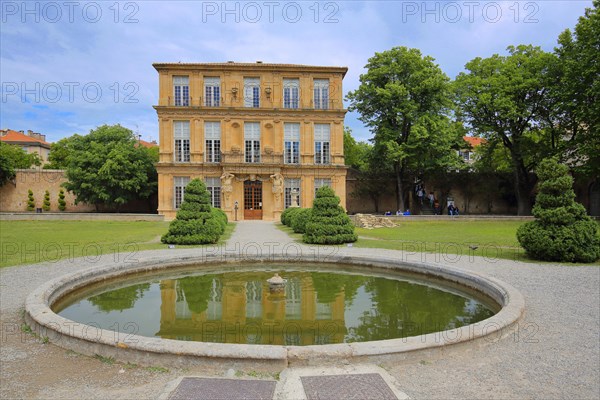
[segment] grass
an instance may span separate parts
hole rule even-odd
[[[160,242],[160,236],[168,231],[168,222],[131,221],[0,221],[0,267],[45,262],[56,262],[63,259],[74,259],[81,256],[92,262],[104,254],[115,254],[115,261],[134,260],[138,251],[156,249],[163,249],[167,247]],[[235,224],[229,223],[219,243],[224,243],[232,234]],[[197,247],[195,246],[176,246],[180,247]]]
[[[482,256],[492,259],[496,258],[526,260],[524,251],[519,245],[516,239],[516,230],[524,221],[512,221],[490,220],[481,221],[455,219],[457,220],[423,220],[401,221],[397,227],[372,229],[356,228],[359,239],[351,246],[363,248],[379,248],[397,250],[402,250],[412,253],[431,253],[438,254],[447,261],[455,260],[459,256]],[[291,228],[278,224],[278,228],[286,233],[297,241],[302,243],[302,235],[294,233]],[[475,246],[478,248],[474,250],[468,246]]]
[[[525,253],[518,243],[516,237],[516,230],[524,221],[485,220],[485,221],[455,219],[457,220],[439,220],[435,221],[427,220],[402,221],[397,227],[372,229],[356,228],[359,239],[354,245],[355,247],[392,249],[410,252],[435,253],[444,255],[476,255],[490,258],[513,259],[525,259]]]

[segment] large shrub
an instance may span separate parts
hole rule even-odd
[[[301,210],[301,208],[297,207],[290,207],[283,211],[280,218],[280,219],[283,225],[285,225],[291,227],[292,218],[295,214]]]
[[[597,235],[598,224],[587,215],[584,206],[574,201],[575,194],[572,188],[573,180],[568,173],[568,167],[560,164],[555,159],[547,159],[542,161],[536,171],[539,178],[538,191],[533,213],[536,219],[520,226],[517,231],[517,239],[528,255],[534,259],[550,261],[581,262],[593,262],[600,258],[600,240]]]
[[[305,233],[305,228],[308,221],[310,217],[312,209],[308,208],[300,208],[297,212],[293,213],[291,218],[291,227],[295,233]]]
[[[212,212],[215,218],[219,221],[221,228],[221,234],[224,233],[228,220],[227,216],[223,210],[219,208],[212,208],[211,212]]]
[[[307,243],[322,244],[339,244],[357,241],[357,236],[354,231],[354,227],[350,219],[346,214],[343,208],[339,205],[340,200],[331,188],[325,186],[318,189],[315,198],[309,220],[306,224],[303,241]]]
[[[217,242],[224,229],[222,221],[213,210],[210,203],[210,195],[204,183],[198,179],[193,179],[186,187],[183,201],[176,215],[176,219],[170,223],[169,230],[161,239],[162,243],[177,244],[205,244]]]

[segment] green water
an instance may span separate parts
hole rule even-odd
[[[324,271],[324,266],[292,266],[278,266],[264,270],[245,270],[238,267],[231,271],[216,273],[170,272],[170,275],[139,277],[127,281],[83,290],[59,302],[54,308],[58,314],[71,320],[97,328],[113,331],[116,339],[127,342],[133,334],[179,340],[230,343],[293,345],[329,344],[379,340],[414,336],[451,329],[481,321],[493,315],[496,307],[492,302],[476,294],[448,284],[412,276],[372,276],[382,274],[372,270],[358,274],[353,267],[335,268],[341,272]],[[282,291],[271,291],[267,280],[275,273],[287,280]]]

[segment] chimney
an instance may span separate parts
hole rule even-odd
[[[27,130],[27,134],[30,136],[33,136],[34,132],[31,130]]]
[[[24,134],[24,130],[19,130],[19,133]]]

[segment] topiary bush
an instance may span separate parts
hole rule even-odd
[[[301,210],[301,208],[297,207],[289,207],[282,213],[280,219],[282,223],[283,224],[287,226],[291,227],[291,223],[293,215]]]
[[[46,190],[44,196],[43,206],[42,207],[44,211],[50,211],[50,205],[51,207],[50,198],[50,194],[48,190]]]
[[[559,163],[554,159],[546,159],[541,162],[536,170],[539,180],[535,206],[533,208],[534,221],[524,223],[517,229],[517,239],[526,252],[528,256],[534,259],[548,261],[580,262],[589,263],[600,259],[600,240],[597,234],[598,224],[587,215],[584,206],[574,201],[573,179],[568,173],[568,167]]]
[[[312,209],[308,208],[300,208],[299,211],[293,213],[291,217],[291,227],[295,233],[305,233],[305,228],[308,221],[311,215]]]
[[[354,226],[342,207],[339,205],[340,200],[331,188],[325,186],[318,189],[315,198],[310,216],[306,224],[303,239],[304,243],[321,244],[337,244],[353,242],[357,241],[357,236],[354,230]]]
[[[28,190],[27,210],[28,211],[34,211],[35,209],[35,201],[33,193],[31,189]]]
[[[65,194],[63,189],[60,189],[58,196],[58,209],[61,211],[65,211],[66,209],[66,207]]]
[[[228,220],[227,216],[223,210],[219,208],[212,208],[211,212],[213,213],[215,217],[219,222],[221,226],[221,234],[224,233]]]
[[[210,195],[206,188],[205,184],[199,179],[193,179],[186,187],[183,201],[176,215],[176,219],[170,223],[169,230],[161,239],[162,243],[175,244],[205,244],[217,242],[224,229],[222,222],[222,218],[218,218],[218,213],[213,212],[210,202]]]

